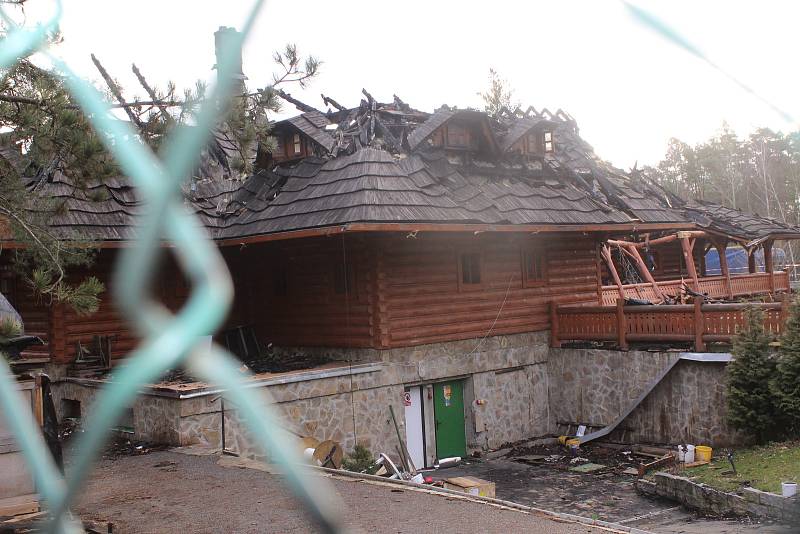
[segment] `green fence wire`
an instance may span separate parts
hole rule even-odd
[[[159,378],[166,370],[182,364],[204,380],[222,385],[226,396],[238,406],[244,422],[272,460],[281,465],[291,488],[302,501],[320,528],[325,531],[340,531],[340,504],[335,494],[319,476],[310,481],[291,437],[284,430],[265,392],[240,387],[242,379],[237,360],[216,344],[210,349],[195,348],[200,337],[213,333],[223,322],[234,296],[230,276],[216,246],[205,234],[201,224],[183,206],[180,184],[192,171],[233,86],[219,82],[199,110],[193,127],[177,127],[168,140],[161,159],[140,141],[130,125],[116,119],[97,90],[74,74],[66,64],[48,54],[56,69],[63,76],[72,95],[98,131],[125,174],[132,179],[147,206],[138,222],[136,243],[122,251],[115,267],[115,299],[144,339],[127,358],[127,363],[98,395],[90,418],[75,447],[76,455],[66,477],[60,473],[29,410],[16,390],[15,381],[6,360],[0,357],[0,406],[33,474],[39,494],[53,516],[46,530],[53,532],[80,532],[80,524],[70,516],[69,507],[87,478],[94,461],[109,436],[109,431],[143,386]],[[170,248],[193,288],[185,306],[174,315],[147,294],[166,240],[175,246]],[[0,68],[6,68],[43,47],[58,25],[63,7],[57,1],[53,18],[32,28],[18,27],[0,7],[0,15],[10,30],[0,44]],[[234,80],[234,55],[251,29],[264,0],[254,3],[239,36],[228,43],[217,66],[220,80]]]

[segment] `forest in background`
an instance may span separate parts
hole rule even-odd
[[[709,139],[693,146],[675,138],[670,139],[664,158],[656,166],[647,166],[642,170],[649,178],[668,190],[682,197],[715,202],[731,208],[772,218],[793,225],[800,225],[800,130],[786,134],[766,128],[760,128],[741,139],[727,124],[723,124],[719,132]],[[787,258],[800,258],[800,246],[791,242],[792,250],[787,250]]]

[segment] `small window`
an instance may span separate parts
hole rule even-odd
[[[552,131],[545,131],[543,135],[543,139],[544,149],[545,153],[550,153],[554,151],[554,140]]]
[[[532,247],[524,250],[523,255],[523,273],[526,286],[535,286],[544,284],[546,277],[546,254],[540,247]]]
[[[294,154],[298,156],[301,152],[301,138],[299,134],[294,134],[293,139],[293,144]]]
[[[449,124],[447,127],[447,146],[451,148],[467,148],[471,147],[472,139],[470,130],[465,126],[458,124]]]
[[[481,282],[481,268],[480,253],[466,253],[461,255],[460,261],[461,281],[462,285],[479,285]]]

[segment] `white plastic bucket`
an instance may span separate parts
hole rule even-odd
[[[679,445],[677,446],[678,456],[678,461],[681,462],[685,462],[685,458],[686,450],[684,445]]]
[[[797,483],[793,482],[782,482],[782,497],[791,497],[797,495]]]
[[[684,461],[687,463],[693,463],[695,460],[695,446],[687,443],[686,447],[686,451]]]

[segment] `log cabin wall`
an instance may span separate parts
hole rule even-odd
[[[596,303],[598,288],[595,240],[571,234],[553,237],[490,233],[476,234],[429,233],[412,237],[405,234],[351,234],[291,240],[221,249],[234,281],[235,299],[224,328],[252,324],[260,341],[282,346],[394,348],[496,335],[547,330],[549,326],[549,303]],[[65,306],[49,306],[31,299],[17,299],[29,331],[52,341],[41,355],[49,354],[55,363],[70,363],[76,356],[78,342],[88,346],[95,335],[112,335],[112,359],[124,357],[136,346],[137,338],[113,304],[112,269],[116,250],[103,250],[89,271],[107,285],[98,312],[90,316],[80,316]],[[171,310],[178,310],[190,291],[173,262],[166,260],[156,292]],[[88,273],[75,271],[76,279]]]
[[[249,287],[247,299],[239,292],[234,307],[234,314],[240,313],[240,324],[252,324],[261,342],[284,346],[371,347],[373,338],[372,307],[372,262],[366,237],[348,234],[334,236],[281,241],[247,247],[241,253],[238,267],[232,267],[233,279],[237,280],[244,275],[250,282],[238,282]]]
[[[381,283],[381,296],[385,302],[378,306],[381,316],[375,323],[385,324],[384,334],[376,337],[376,347],[400,347],[496,335],[547,330],[549,326],[549,304],[554,300],[563,303],[595,303],[599,292],[594,241],[574,234],[551,237],[484,233],[477,236],[466,234],[424,234],[412,239],[401,236],[383,238],[378,252],[381,262],[377,278]],[[480,277],[465,276],[464,269],[472,270],[476,262]]]
[[[25,333],[29,335],[40,337],[45,343],[44,345],[35,345],[22,352],[21,356],[28,359],[47,358],[50,353],[49,341],[51,324],[49,308],[44,301],[36,296],[30,286],[18,278],[10,264],[4,263],[0,268],[0,290],[23,318]]]
[[[64,304],[52,303],[45,297],[36,296],[25,281],[14,274],[10,265],[6,264],[0,269],[0,288],[22,316],[26,334],[40,336],[46,345],[33,346],[21,354],[23,358],[49,357],[54,363],[68,364],[76,359],[78,342],[87,348],[91,347],[94,336],[111,336],[112,360],[118,360],[128,355],[136,346],[138,339],[129,324],[122,316],[113,302],[113,285],[112,272],[115,259],[119,252],[115,249],[105,249],[99,252],[93,264],[87,269],[74,269],[68,275],[71,283],[76,283],[86,276],[96,276],[105,286],[105,290],[100,296],[99,310],[92,315],[80,315]],[[180,277],[173,261],[167,259],[164,263],[156,291],[159,298],[172,310],[178,309],[188,294],[188,288],[184,280]]]

